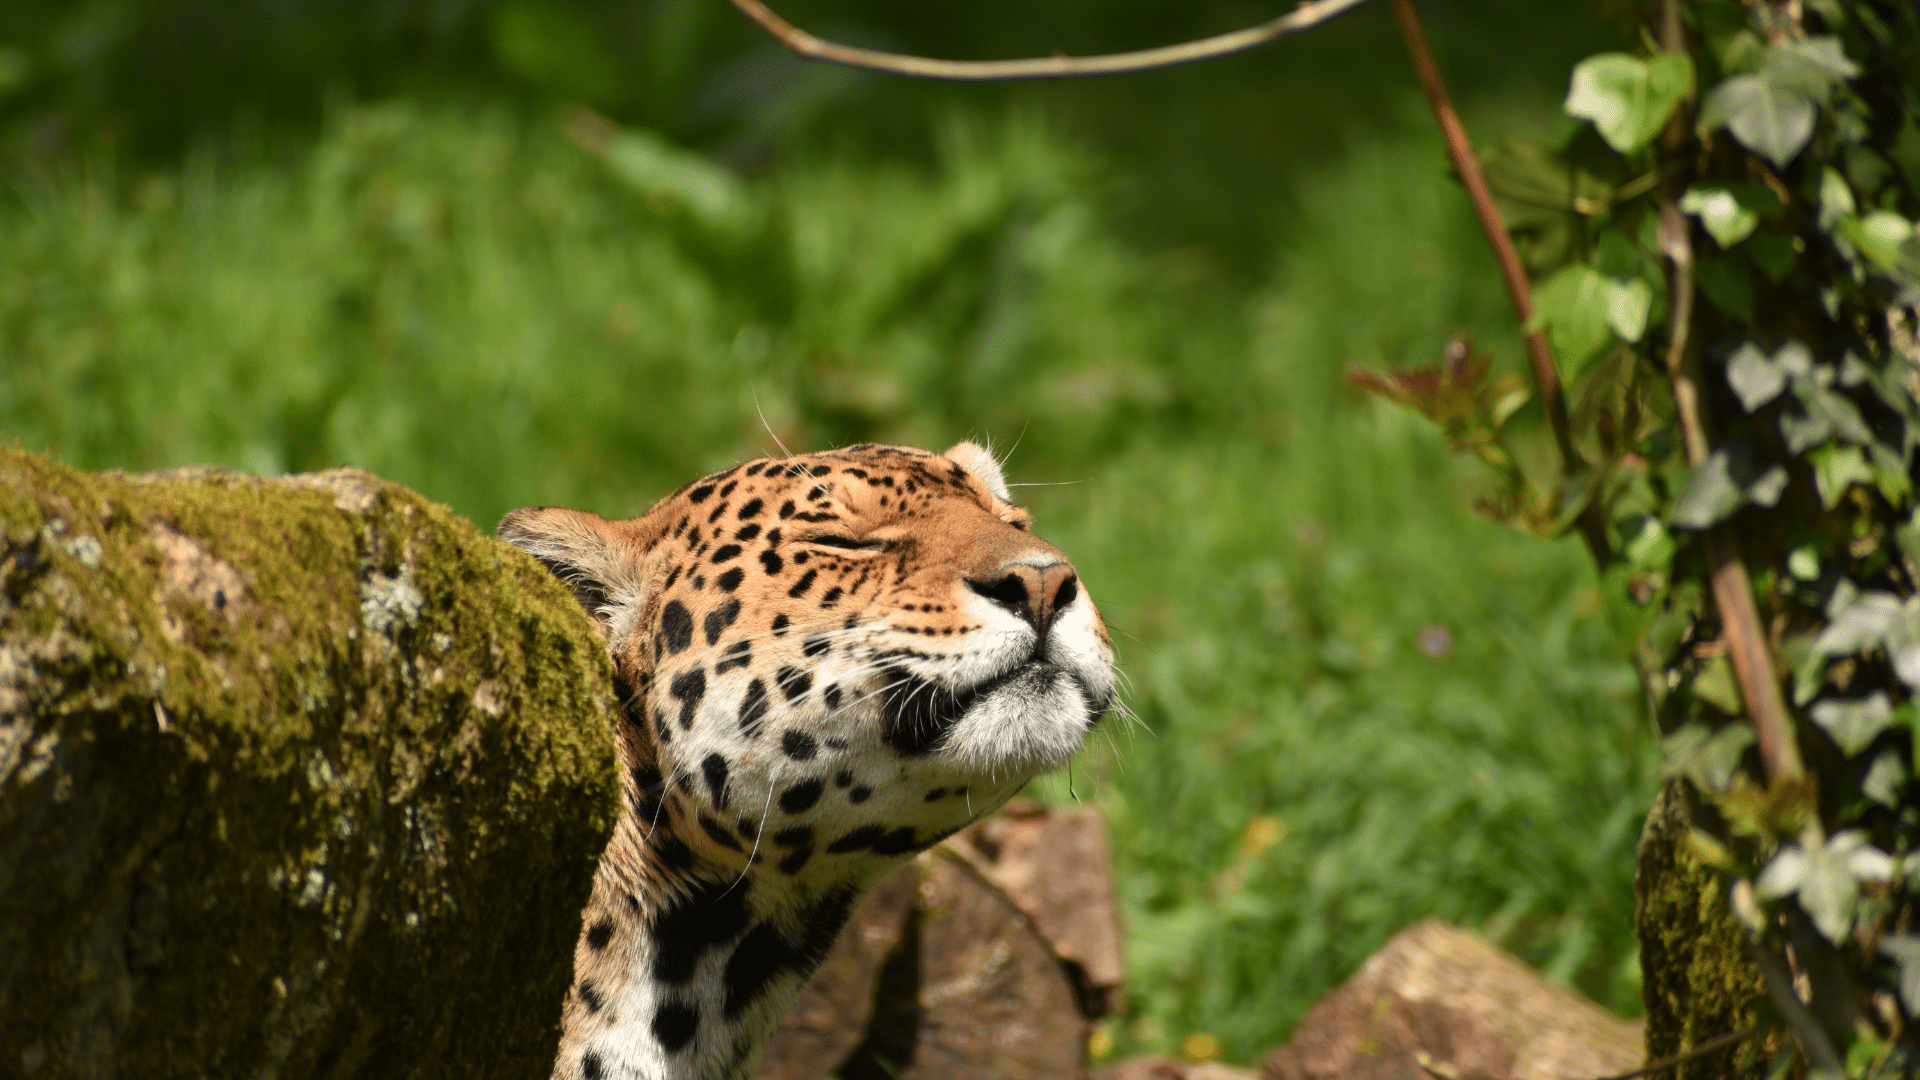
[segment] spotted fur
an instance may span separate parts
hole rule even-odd
[[[554,1076],[567,1079],[744,1080],[752,1074],[772,1030],[863,895],[894,866],[996,808],[1036,774],[1062,766],[1114,700],[1112,652],[1096,608],[1063,553],[1031,533],[1031,515],[1013,504],[997,464],[983,448],[963,442],[943,454],[879,445],[747,463],[693,482],[636,519],[614,522],[580,511],[534,508],[508,514],[499,532],[567,581],[607,641],[625,701],[616,731],[627,808],[601,861],[583,923]]]

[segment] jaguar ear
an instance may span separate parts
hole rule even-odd
[[[570,588],[602,638],[617,641],[626,637],[645,602],[644,557],[658,539],[659,527],[648,518],[612,521],[589,512],[555,508],[532,507],[511,511],[501,521],[496,536],[533,556]]]
[[[943,456],[954,462],[982,481],[997,498],[1012,504],[1010,493],[999,464],[988,449],[972,441],[963,441],[948,449]]]

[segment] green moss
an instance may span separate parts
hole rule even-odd
[[[137,476],[81,473],[25,453],[0,452],[0,524],[5,544],[0,611],[0,1011],[10,1027],[4,1071],[74,1077],[110,1061],[121,1075],[528,1076],[549,1068],[577,925],[596,860],[618,812],[607,661],[578,606],[536,563],[412,492],[352,469],[272,481],[207,469]]]
[[[1649,1062],[1686,1051],[1704,1041],[1754,1023],[1753,1003],[1765,988],[1762,977],[1746,951],[1743,934],[1730,913],[1717,875],[1696,857],[1688,840],[1693,796],[1682,780],[1666,784],[1646,821],[1637,856],[1635,909],[1647,1018],[1646,1041]],[[1743,1047],[1735,1046],[1674,1067],[1666,1074],[1676,1080],[1706,1080],[1731,1075]]]

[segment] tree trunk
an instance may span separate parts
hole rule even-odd
[[[1764,980],[1747,952],[1745,936],[1728,909],[1722,880],[1694,854],[1687,838],[1693,823],[1693,794],[1684,782],[1668,781],[1646,820],[1637,853],[1635,915],[1647,1012],[1646,1044],[1649,1061],[1678,1055],[1712,1039],[1750,1026],[1755,1020],[1753,1001],[1764,993]],[[1665,1074],[1675,1080],[1706,1080],[1733,1075],[1746,1047],[1738,1044],[1671,1067]]]
[[[0,451],[0,1033],[0,1074],[34,1077],[531,1077],[550,1068],[581,906],[619,806],[610,730],[611,674],[601,646],[568,592],[530,558],[487,537],[446,508],[356,469],[268,480],[206,468],[143,475],[85,474],[18,451]]]

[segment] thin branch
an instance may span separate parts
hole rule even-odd
[[[1469,195],[1487,239],[1494,252],[1513,305],[1523,326],[1535,310],[1528,280],[1438,70],[1412,0],[1393,0],[1394,12],[1419,77],[1444,138],[1451,161]],[[1561,458],[1563,474],[1569,476],[1586,464],[1573,445],[1566,403],[1554,357],[1544,332],[1534,332],[1527,337],[1531,374]],[[1608,564],[1610,546],[1594,502],[1590,502],[1576,523],[1598,567]]]
[[[1724,526],[1710,531],[1706,537],[1706,552],[1712,569],[1712,587],[1742,699],[1755,728],[1760,755],[1770,782],[1796,780],[1804,775],[1804,768],[1754,604],[1749,576],[1734,536]]]
[[[734,6],[796,53],[811,59],[862,69],[935,80],[992,82],[1094,77],[1158,69],[1236,54],[1318,26],[1360,5],[1366,0],[1307,0],[1289,14],[1244,29],[1179,44],[1129,52],[1078,57],[1062,55],[998,61],[955,61],[860,48],[826,41],[792,25],[759,0],[732,0]]]
[[[1737,537],[1725,525],[1709,530],[1703,538],[1715,603],[1744,705],[1754,727],[1762,761],[1770,783],[1798,779],[1805,771],[1756,607]],[[1694,469],[1704,464],[1711,453],[1700,394],[1697,356],[1690,346],[1690,325],[1695,293],[1690,225],[1676,204],[1672,182],[1659,202],[1658,242],[1671,271],[1670,326],[1666,363],[1686,458]],[[1675,0],[1664,0],[1663,49],[1684,53],[1685,43]],[[1677,115],[1674,125],[1684,125],[1685,119]]]
[[[1752,1037],[1758,1033],[1758,1028],[1747,1028],[1725,1033],[1697,1044],[1686,1051],[1654,1061],[1634,1071],[1610,1077],[1600,1078],[1600,1080],[1633,1080],[1663,1071],[1714,1052]]]

